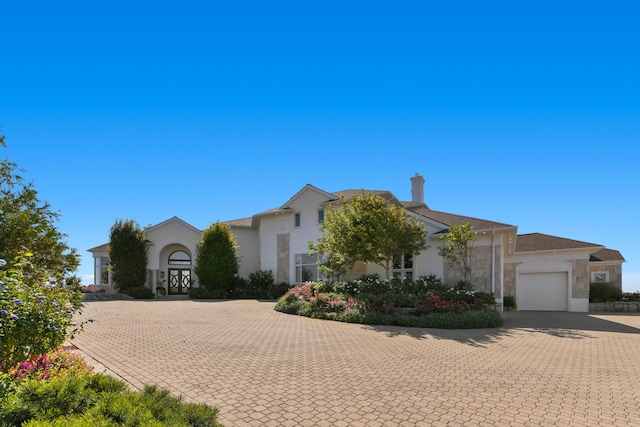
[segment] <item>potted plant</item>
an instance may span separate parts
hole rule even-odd
[[[162,297],[166,295],[166,289],[164,286],[164,281],[158,283],[156,289],[156,294],[160,297]]]

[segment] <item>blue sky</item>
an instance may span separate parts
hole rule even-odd
[[[42,197],[61,213],[60,228],[83,257],[79,273],[88,284],[92,279],[92,259],[87,249],[107,242],[109,229],[116,219],[133,219],[143,226],[177,216],[202,230],[215,221],[242,218],[280,205],[308,183],[327,191],[362,188],[391,190],[400,199],[410,200],[410,177],[418,172],[425,177],[425,201],[433,209],[517,225],[520,233],[540,232],[604,245],[625,255],[623,290],[640,291],[638,142],[640,138],[640,4],[634,1],[483,1],[305,1],[226,1],[9,2],[3,6],[0,30],[0,125],[9,145],[3,154],[24,168]]]

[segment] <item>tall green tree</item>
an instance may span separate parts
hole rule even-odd
[[[144,286],[146,280],[148,256],[148,249],[144,232],[135,221],[118,219],[110,229],[109,251],[110,265],[110,269],[112,273],[112,279],[117,290],[123,293],[127,293],[131,288]]]
[[[229,225],[224,223],[216,222],[204,231],[202,238],[196,249],[196,262],[194,269],[196,275],[201,286],[210,289],[221,289],[226,290],[234,278],[237,273],[239,264],[238,253],[238,245]]]
[[[470,268],[471,256],[473,249],[473,242],[476,240],[477,236],[469,222],[464,224],[456,225],[450,227],[446,235],[440,235],[439,239],[442,244],[439,249],[439,255],[443,257],[449,264],[452,267],[460,272],[461,276],[460,280],[464,281],[465,286],[469,286],[472,269]]]
[[[399,259],[406,254],[418,254],[427,247],[426,230],[423,223],[410,216],[402,206],[391,204],[378,195],[363,193],[348,200],[343,197],[338,208],[330,206],[320,227],[322,234],[316,243],[310,242],[309,250],[321,254],[320,269],[334,276],[339,276],[357,261],[379,265],[385,269],[387,278],[390,278],[394,259]]]
[[[0,161],[0,257],[4,258],[9,268],[22,254],[29,252],[33,254],[30,258],[30,262],[34,267],[43,268],[51,275],[59,275],[70,283],[79,284],[80,280],[74,274],[79,264],[79,258],[75,249],[70,247],[66,242],[67,235],[62,233],[57,229],[56,224],[59,220],[60,214],[53,211],[47,202],[40,200],[38,193],[31,182],[26,182],[22,175],[23,171],[16,164],[5,158]],[[0,136],[0,145],[5,148],[4,136]]]
[[[0,286],[0,364],[5,363],[5,368],[9,368],[18,362],[46,352],[59,346],[72,334],[72,315],[80,311],[82,297],[79,289],[80,279],[74,274],[79,261],[76,251],[65,243],[66,236],[55,228],[60,215],[52,211],[49,204],[40,200],[32,183],[28,183],[21,177],[22,170],[14,163],[5,158],[0,161]],[[4,135],[0,135],[0,146],[5,149]]]

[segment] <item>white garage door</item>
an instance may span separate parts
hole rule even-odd
[[[517,304],[519,310],[561,311],[568,311],[568,272],[555,272],[553,273],[520,273],[519,278],[517,292]]]

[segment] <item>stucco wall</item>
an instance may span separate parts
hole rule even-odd
[[[232,227],[232,232],[236,239],[238,246],[239,266],[238,275],[241,277],[246,279],[252,273],[260,269],[259,255],[258,232],[254,229],[246,227]]]

